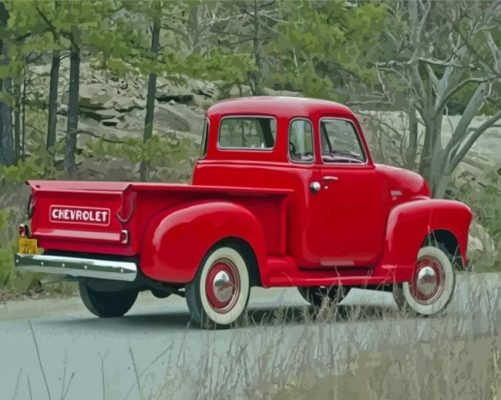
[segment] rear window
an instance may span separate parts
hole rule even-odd
[[[276,139],[276,120],[269,117],[227,117],[222,119],[220,126],[218,142],[220,148],[227,149],[244,149],[267,150],[274,148]]]

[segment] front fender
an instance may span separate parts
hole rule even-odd
[[[454,235],[458,242],[461,257],[466,261],[467,253],[468,234],[472,216],[471,209],[463,203],[455,201],[426,198],[401,204],[391,210],[388,220],[385,241],[385,247],[381,265],[393,265],[398,271],[399,280],[409,280],[413,271],[419,249],[430,234],[435,231],[446,231]]]
[[[146,229],[141,248],[140,259],[140,266],[143,273],[148,277],[155,280],[172,283],[188,283],[194,278],[203,258],[211,247],[219,241],[229,237],[242,239],[248,243],[254,251],[259,265],[265,265],[265,256],[266,252],[264,236],[261,225],[257,219],[247,208],[231,202],[221,201],[205,201],[182,206],[178,208],[162,212],[151,220]]]

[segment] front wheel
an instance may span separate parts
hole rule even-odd
[[[237,249],[229,246],[221,246],[209,253],[203,261],[193,281],[186,285],[186,300],[193,321],[202,328],[225,328],[237,322],[242,318],[248,302],[250,293],[250,280],[248,266],[246,260]]]
[[[93,314],[101,318],[120,317],[127,313],[136,301],[138,294],[138,290],[125,290],[106,292],[108,291],[96,291],[92,289],[84,283],[79,283],[79,290],[81,299],[88,310]]]
[[[393,296],[400,310],[409,311],[426,316],[437,314],[445,310],[453,298],[456,284],[456,280],[455,271],[450,258],[444,250],[438,247],[432,246],[425,246],[420,249],[417,259],[414,273],[411,281],[400,284],[394,285],[393,290]]]

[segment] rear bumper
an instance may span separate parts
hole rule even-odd
[[[23,255],[18,253],[15,257],[15,265],[18,270],[69,276],[133,282],[136,278],[137,274],[137,267],[136,263],[129,261],[112,261],[97,259],[44,255]]]

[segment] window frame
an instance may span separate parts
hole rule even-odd
[[[318,125],[318,136],[320,153],[320,160],[322,165],[339,165],[353,167],[360,167],[369,165],[369,158],[366,149],[364,145],[359,131],[353,121],[348,118],[336,117],[332,117],[328,116],[326,117],[320,117]],[[348,122],[351,126],[354,132],[359,146],[362,152],[364,158],[364,162],[357,163],[339,162],[334,161],[332,162],[328,162],[324,161],[322,150],[322,122],[325,120],[335,120]]]
[[[232,114],[224,116],[219,120],[218,133],[216,143],[216,147],[218,151],[238,151],[261,152],[271,152],[276,149],[278,134],[278,119],[274,116],[262,114]],[[238,147],[223,147],[220,145],[221,131],[222,124],[225,119],[244,119],[246,118],[257,118],[273,120],[275,123],[275,138],[273,147],[265,148]]]
[[[296,164],[315,164],[316,162],[315,140],[314,125],[310,118],[304,117],[295,117],[290,119],[288,127],[287,138],[287,150],[288,162]],[[290,141],[291,131],[292,124],[296,121],[306,121],[310,124],[311,128],[311,142],[313,157],[311,161],[304,161],[294,160],[291,158],[289,145]]]
[[[198,159],[201,160],[205,159],[207,156],[208,149],[208,145],[210,130],[210,119],[207,117],[204,118],[204,123],[202,129],[202,134],[201,147],[201,151],[199,154]]]

